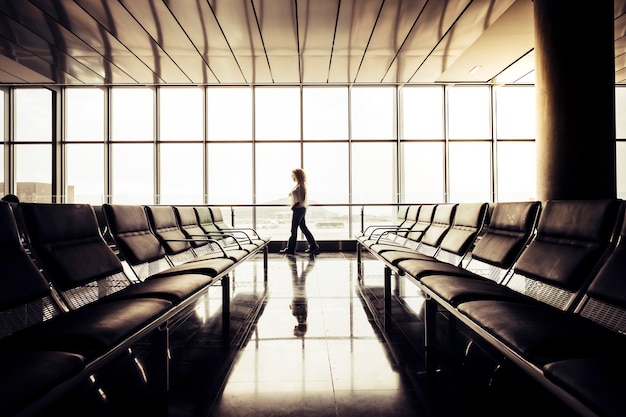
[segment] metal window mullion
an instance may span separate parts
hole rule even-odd
[[[113,193],[112,186],[112,157],[111,159],[112,151],[112,143],[110,135],[112,125],[111,114],[111,97],[112,91],[111,87],[105,87],[104,96],[104,144],[103,142],[104,150],[104,156],[103,154],[104,162],[104,190],[103,203],[112,203],[112,197]]]
[[[154,204],[160,204],[161,200],[161,193],[160,186],[161,184],[159,172],[160,173],[160,126],[159,120],[160,110],[160,97],[159,92],[162,87],[156,86],[153,89],[153,167],[153,183],[154,191],[153,200]]]
[[[444,137],[444,185],[444,202],[449,202],[450,198],[450,184],[449,161],[449,124],[448,117],[449,113],[448,108],[448,86],[444,86],[443,97],[443,107]]]
[[[65,174],[64,173],[63,155],[64,155],[62,146],[64,130],[63,126],[64,108],[64,89],[51,88],[52,104],[52,127],[51,148],[52,152],[51,183],[51,203],[61,203],[65,202],[63,196]]]

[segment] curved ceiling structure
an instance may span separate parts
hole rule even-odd
[[[534,75],[532,0],[19,0],[0,0],[0,83],[10,85],[38,84],[83,85],[156,85],[226,84],[240,85],[320,84],[503,83],[533,83]],[[626,0],[615,0],[615,29],[616,83],[626,82]]]

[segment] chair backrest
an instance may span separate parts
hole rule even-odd
[[[602,265],[597,274],[591,282],[577,310],[583,316],[612,330],[622,334],[626,334],[626,220],[624,213],[626,202],[622,202],[622,208],[620,216],[621,227],[617,243]]]
[[[207,206],[198,206],[193,208],[196,214],[199,226],[203,229],[205,233],[209,233],[215,238],[220,229],[219,230],[218,226],[214,223],[212,214],[210,208]]]
[[[178,264],[183,263],[194,258],[195,254],[193,252],[191,243],[181,229],[178,224],[174,210],[171,206],[159,205],[150,205],[144,207],[151,230],[160,242],[168,256],[174,264]]]
[[[167,257],[165,250],[156,236],[152,233],[145,210],[141,205],[130,205],[104,204],[103,208],[111,235],[125,260],[132,268],[139,279],[143,280],[154,273],[169,267],[171,263]]]
[[[429,227],[425,231],[420,241],[420,244],[417,249],[420,252],[430,256],[434,256],[440,245],[443,239],[450,229],[453,223],[455,214],[458,204],[438,204],[435,208],[432,221]]]
[[[615,238],[619,208],[619,201],[615,199],[604,200],[556,200],[548,201],[544,204],[537,228],[537,234],[520,256],[506,285],[519,292],[563,310],[570,309],[581,294],[582,288],[596,271]]]
[[[495,204],[491,213],[486,229],[472,250],[470,259],[465,268],[486,278],[501,283],[512,269],[522,251],[534,235],[541,207],[541,202],[504,202]]]
[[[429,204],[427,205],[421,205],[418,213],[417,220],[411,228],[411,230],[407,233],[406,237],[412,241],[418,242],[422,239],[423,235],[428,228],[432,223],[436,205]]]
[[[454,220],[452,225],[441,241],[439,248],[435,254],[436,259],[456,265],[460,264],[462,260],[472,247],[483,227],[485,221],[488,205],[487,203],[462,203],[457,206],[454,216]]]
[[[406,237],[408,233],[408,229],[410,229],[416,224],[418,216],[420,209],[420,205],[412,205],[407,208],[404,218],[400,221],[399,225],[399,229],[405,229],[403,230],[399,230],[397,233],[399,236]]]
[[[410,206],[402,206],[398,207],[397,216],[396,214],[397,223],[399,224],[406,220]]]
[[[94,210],[90,204],[63,204],[21,203],[20,207],[31,248],[46,277],[62,295],[65,304],[74,309],[129,286],[132,282],[124,272],[122,263],[102,236]]]
[[[23,246],[14,215],[12,210],[8,203],[0,201],[0,267],[2,271],[0,275],[0,339],[29,326],[44,321],[62,313],[62,306],[56,303],[50,286]]]
[[[212,217],[213,223],[219,230],[223,231],[231,228],[231,226],[227,225],[224,220],[223,215],[221,208],[217,207],[209,207],[209,211],[210,211]]]
[[[192,247],[197,248],[205,246],[207,244],[207,240],[205,232],[200,226],[194,208],[189,206],[172,206],[179,226],[184,235],[189,239]]]

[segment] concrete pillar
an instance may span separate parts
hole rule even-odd
[[[537,119],[537,196],[540,201],[551,199],[591,199],[616,197],[615,104],[614,23],[613,0],[605,0],[561,2],[552,0],[534,0]]]

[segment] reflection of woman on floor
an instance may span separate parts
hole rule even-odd
[[[294,335],[298,337],[303,337],[307,330],[308,302],[306,292],[306,278],[309,272],[313,269],[315,261],[312,256],[307,260],[307,264],[299,275],[298,272],[298,266],[296,258],[288,257],[292,275],[292,281],[293,289],[292,302],[290,305],[291,313],[296,317],[297,323],[294,329]]]

